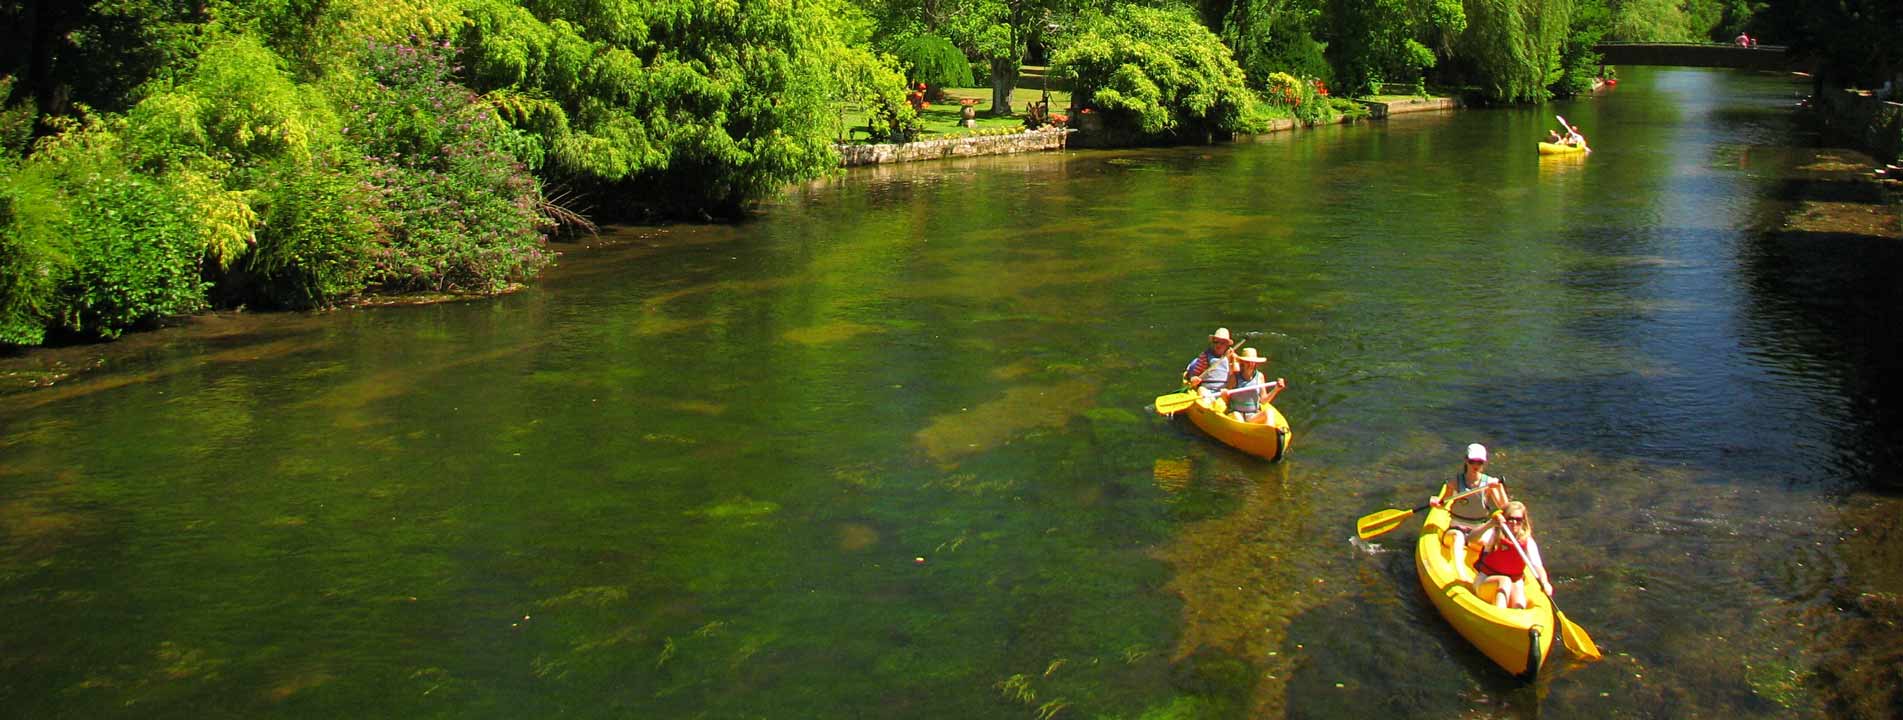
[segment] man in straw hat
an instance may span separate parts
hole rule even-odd
[[[1227,387],[1231,369],[1236,366],[1233,348],[1234,343],[1227,328],[1219,328],[1209,336],[1209,347],[1190,362],[1184,373],[1184,381],[1191,387],[1197,388],[1205,398],[1213,398]]]
[[[1234,388],[1226,392],[1228,413],[1235,419],[1246,422],[1267,422],[1266,414],[1262,410],[1264,405],[1272,402],[1287,384],[1281,377],[1272,383],[1266,381],[1264,374],[1258,371],[1267,358],[1258,354],[1256,348],[1248,347],[1234,354],[1237,370],[1231,373],[1228,385]]]

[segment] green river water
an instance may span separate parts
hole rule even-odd
[[[565,250],[560,267],[521,293],[480,301],[302,315],[226,313],[103,346],[37,351],[3,361],[14,374],[84,367],[70,378],[0,395],[0,712],[7,717],[787,718],[1780,717],[1895,713],[1902,661],[1903,524],[1898,523],[1903,353],[1891,317],[1903,251],[1862,237],[1773,233],[1792,193],[1786,176],[1809,156],[1789,110],[1800,83],[1768,74],[1633,69],[1614,92],[1544,107],[1436,113],[1207,147],[1008,156],[860,170],[795,190],[740,225],[625,229]],[[1531,506],[1562,607],[1607,653],[1591,665],[1559,653],[1535,684],[1517,684],[1460,639],[1429,605],[1413,575],[1412,525],[1369,544],[1353,540],[1356,517],[1417,504],[1454,471],[1467,442],[1488,443],[1497,473]],[[1218,445],[1189,425],[1145,413],[1216,326],[1255,333],[1296,436],[1287,461],[1271,464]],[[1542,159],[1533,150],[1559,112],[1599,148],[1591,157]]]

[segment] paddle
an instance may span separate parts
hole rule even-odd
[[[1393,530],[1409,517],[1432,506],[1430,502],[1410,510],[1392,509],[1383,510],[1362,517],[1357,523],[1358,536],[1365,541]],[[1493,487],[1493,483],[1489,483],[1452,496],[1442,504],[1447,504]]]
[[[1172,415],[1186,409],[1200,397],[1200,393],[1193,389],[1176,393],[1158,396],[1153,405],[1157,413],[1161,415]]]
[[[1563,645],[1576,656],[1589,661],[1601,660],[1602,655],[1584,628],[1571,621],[1559,608],[1549,593],[1548,598],[1554,609],[1560,628]],[[1526,553],[1511,530],[1501,525],[1497,528],[1505,537],[1526,565],[1533,568],[1550,586],[1550,576],[1541,565],[1534,563]]]
[[[1556,114],[1556,118],[1569,132],[1572,136],[1579,137],[1581,142],[1580,146],[1585,152],[1590,153],[1591,151],[1590,147],[1585,145],[1583,137],[1579,134],[1575,128],[1568,123],[1564,117]]]

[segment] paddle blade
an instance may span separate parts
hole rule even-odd
[[[1577,657],[1590,661],[1598,661],[1603,656],[1584,628],[1569,620],[1563,612],[1559,610],[1556,614],[1560,627],[1562,641],[1567,650]]]
[[[1414,510],[1387,509],[1362,517],[1357,524],[1357,532],[1359,537],[1364,540],[1368,540],[1391,531],[1400,526],[1401,523],[1414,514]]]
[[[1158,414],[1165,415],[1172,415],[1186,409],[1197,400],[1199,393],[1193,390],[1183,392],[1159,396],[1155,399],[1154,406]]]

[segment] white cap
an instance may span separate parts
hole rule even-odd
[[[1474,443],[1467,446],[1466,458],[1470,461],[1475,461],[1486,462],[1488,458],[1486,446],[1478,443]]]

